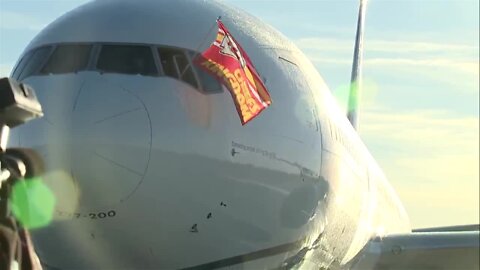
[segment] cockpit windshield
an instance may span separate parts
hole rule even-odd
[[[14,73],[14,78],[21,80],[37,73],[39,69],[45,62],[49,55],[51,50],[51,46],[42,47],[38,48],[31,52],[26,54],[26,55],[20,62]]]
[[[42,76],[73,73],[84,71],[96,71],[102,74],[119,74],[158,77],[166,76],[183,82],[204,93],[214,94],[222,92],[222,88],[219,82],[212,76],[193,64],[193,59],[198,53],[186,49],[154,45],[122,44],[104,44],[94,43],[88,44],[83,43],[79,44],[55,44],[36,48],[26,53],[18,63],[14,70],[12,77],[20,81],[31,76]]]
[[[97,69],[103,72],[119,73],[124,74],[138,74],[148,76],[153,76],[159,74],[155,64],[151,48],[147,46],[127,45],[103,45],[101,49],[96,68]]]
[[[56,74],[73,73],[81,70],[85,70],[87,66],[92,48],[92,45],[61,45],[56,47],[52,54],[49,58],[47,63],[43,67],[40,71],[40,74]]]

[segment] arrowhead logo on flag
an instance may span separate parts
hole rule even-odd
[[[245,52],[231,35],[221,21],[217,18],[218,30],[216,39],[211,46],[195,59],[195,63],[214,76],[228,88],[231,94],[243,126],[255,117],[271,104],[271,98],[248,56]]]

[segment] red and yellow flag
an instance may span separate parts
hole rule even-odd
[[[248,56],[232,36],[220,20],[217,20],[218,28],[217,38],[210,47],[195,59],[196,64],[203,68],[214,76],[228,88],[231,94],[243,126],[255,117],[271,104],[271,98]]]

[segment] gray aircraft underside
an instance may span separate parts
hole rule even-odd
[[[230,267],[249,269],[298,268],[304,269],[355,268],[355,264],[374,268],[379,259],[378,248],[373,251],[370,246],[393,234],[412,235],[408,217],[396,194],[335,101],[320,75],[299,49],[274,29],[244,12],[214,1],[93,1],[67,13],[45,28],[28,46],[11,75],[34,87],[46,116],[12,132],[10,146],[33,147],[43,156],[48,170],[43,178],[53,191],[57,200],[53,221],[49,226],[32,232],[36,249],[45,269],[206,269]],[[206,75],[191,63],[193,56],[209,47],[217,32],[215,21],[218,15],[246,51],[262,78],[272,98],[272,105],[247,125],[242,126],[228,90]],[[478,238],[478,233],[470,232],[465,242]],[[478,253],[478,245],[469,247]],[[408,250],[408,243],[401,247]]]

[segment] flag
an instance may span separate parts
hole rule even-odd
[[[217,36],[214,42],[201,54],[195,58],[195,63],[214,76],[227,87],[231,94],[242,124],[243,126],[250,121],[271,104],[271,98],[266,88],[255,69],[251,61],[245,52],[219,19],[217,19],[218,29]]]

